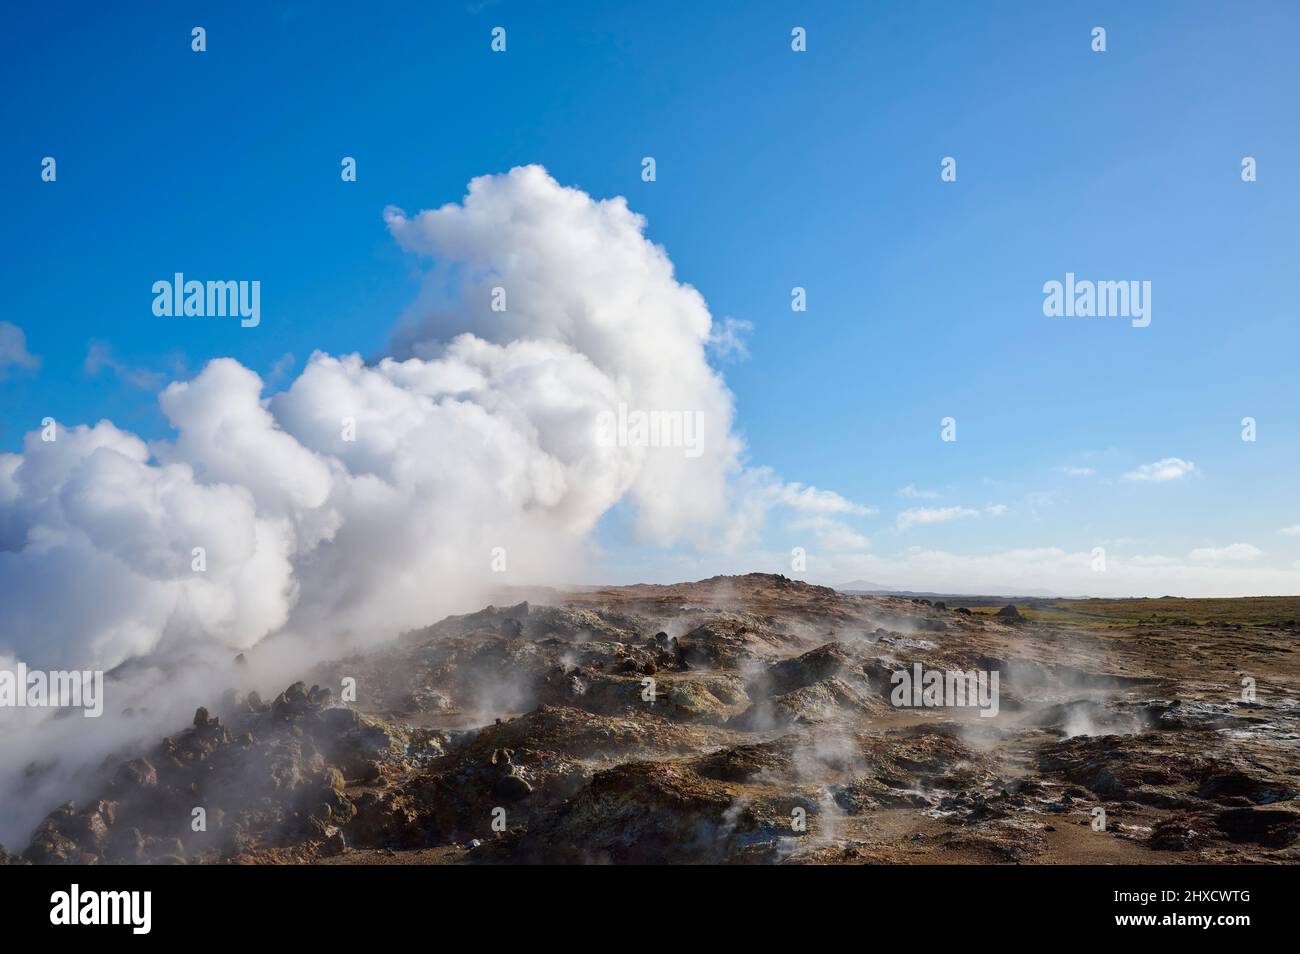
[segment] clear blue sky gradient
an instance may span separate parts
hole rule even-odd
[[[1300,560],[1300,538],[1278,530],[1300,522],[1300,268],[1297,259],[1300,146],[1300,5],[1293,3],[338,3],[9,4],[0,41],[4,319],[21,327],[42,367],[0,378],[0,450],[14,450],[46,414],[68,424],[107,418],[150,439],[168,436],[152,390],[82,368],[91,340],[104,341],[122,365],[187,377],[214,356],[231,355],[264,375],[288,352],[299,370],[312,349],[379,355],[419,277],[383,227],[386,204],[415,211],[460,199],[471,177],[534,162],[597,197],[624,195],[715,315],[753,322],[749,359],[723,365],[752,462],[882,509],[860,529],[887,538],[904,484],[941,491],[936,505],[1008,504],[1005,518],[921,528],[905,541],[970,553],[1029,545],[1085,549],[1100,539],[1137,538],[1153,553],[1250,541],[1278,568]],[[262,280],[262,327],[154,318],[150,285],[172,273]],[[1153,282],[1152,324],[1044,318],[1041,285],[1065,275]],[[1117,479],[1138,465],[1171,456],[1196,462],[1196,476],[1158,487]],[[359,182],[340,183],[339,158],[357,157]],[[937,440],[945,414],[960,421],[955,445]],[[508,28],[508,54],[491,54],[489,30]],[[808,313],[791,314],[790,288],[808,288]],[[793,25],[808,28],[808,53],[790,53]],[[208,53],[190,52],[190,27],[207,28]],[[40,159],[57,157],[58,183],[40,182]],[[958,158],[958,182],[940,182],[939,161]],[[1091,52],[1089,30],[1107,27],[1108,52]],[[657,158],[658,182],[640,181],[640,158]],[[1240,419],[1258,418],[1258,442],[1240,440]],[[1257,157],[1259,181],[1242,183],[1239,163]],[[1061,465],[1091,466],[1095,480],[1066,477]]]

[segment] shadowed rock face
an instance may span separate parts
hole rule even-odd
[[[1300,678],[1291,629],[1256,624],[1247,642],[1235,628],[1144,624],[1141,633],[1030,621],[1014,607],[982,614],[945,602],[847,595],[776,576],[753,574],[671,586],[637,586],[551,596],[446,619],[366,654],[318,667],[266,703],[254,692],[197,700],[193,724],[149,749],[111,760],[86,784],[87,799],[53,808],[19,856],[0,850],[0,863],[180,862],[481,863],[1073,862],[1293,861],[1300,857]],[[917,666],[946,673],[997,674],[999,711],[988,718],[969,705],[895,705],[894,675]],[[1256,673],[1264,690],[1253,703],[1236,699],[1241,671]],[[340,700],[345,678],[356,681],[356,702]]]

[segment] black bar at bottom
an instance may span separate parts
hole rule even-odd
[[[1295,869],[1282,865],[1271,867],[1188,866],[1184,867],[842,867],[792,870],[671,868],[555,869],[488,867],[0,867],[0,916],[9,940],[36,933],[54,937],[76,931],[80,942],[272,940],[318,938],[371,944],[404,931],[454,930],[540,936],[555,930],[552,943],[589,943],[593,932],[685,931],[761,937],[783,919],[795,930],[858,929],[892,925],[925,934],[985,925],[1000,938],[1042,941],[1047,924],[1055,937],[1074,939],[1103,935],[1160,937],[1198,932],[1227,942],[1260,927],[1278,930],[1293,923]],[[118,924],[69,923],[116,919]]]

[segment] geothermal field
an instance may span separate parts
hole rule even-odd
[[[1036,864],[1265,863],[1300,861],[1300,598],[1244,599],[1055,600],[853,594],[773,575],[751,574],[676,585],[518,591],[474,614],[448,617],[364,653],[310,668],[291,684],[257,685],[255,652],[237,662],[225,693],[193,700],[194,719],[152,745],[127,748],[76,778],[77,800],[50,808],[29,841],[0,854],[8,862],[395,864],[618,863]],[[39,791],[40,765],[31,766],[32,791]]]

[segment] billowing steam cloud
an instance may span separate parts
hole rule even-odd
[[[144,691],[156,724],[132,730],[146,737],[194,702],[160,687],[185,684],[174,672],[184,659],[203,659],[211,689],[222,687],[234,650],[290,646],[293,666],[338,650],[338,640],[372,641],[477,605],[490,583],[573,579],[596,521],[624,498],[635,508],[642,538],[657,544],[732,539],[770,502],[819,492],[781,486],[766,470],[742,470],[730,393],[705,358],[713,324],[701,294],[676,280],[666,253],[643,237],[644,221],[620,198],[602,201],[560,186],[536,165],[474,180],[464,202],[410,216],[390,208],[385,220],[399,244],[433,262],[423,290],[394,338],[394,356],[369,365],[356,356],[314,355],[293,385],[268,400],[258,375],[230,359],[213,360],[194,380],[168,385],[159,400],[176,438],[150,445],[108,422],[58,429],[56,441],[28,434],[22,454],[0,454],[0,660],[46,669],[119,669],[94,734],[74,719],[46,720],[63,734],[31,733],[5,744],[0,770],[6,778],[78,734],[124,742],[132,732],[103,725]],[[597,416],[621,404],[637,410],[699,412],[701,453],[596,439]],[[0,839],[13,839],[19,819],[0,814]],[[493,548],[502,548],[508,574],[492,574]],[[0,724],[19,718],[0,709]]]
[[[192,381],[169,385],[159,399],[177,438],[151,446],[107,423],[60,430],[54,442],[29,434],[23,454],[0,457],[0,625],[7,647],[34,665],[109,668],[167,645],[198,639],[242,650],[276,631],[381,631],[421,623],[457,601],[467,584],[487,581],[493,547],[503,547],[511,578],[535,580],[548,568],[573,566],[570,558],[603,513],[626,495],[636,504],[644,537],[662,544],[714,528],[724,518],[726,478],[738,468],[730,394],[704,357],[711,319],[699,292],[676,281],[667,255],[643,237],[643,221],[620,199],[601,202],[557,184],[538,166],[474,180],[466,201],[408,218],[391,208],[385,217],[398,242],[435,262],[412,322],[399,331],[398,348],[410,357],[367,366],[356,356],[315,355],[289,390],[265,401],[259,376],[229,358],[213,361]],[[602,445],[596,438],[597,415],[621,403],[635,409],[701,411],[703,453],[695,459],[671,448]],[[490,310],[494,287],[504,289],[505,311]],[[195,547],[203,547],[206,569],[193,570]]]

